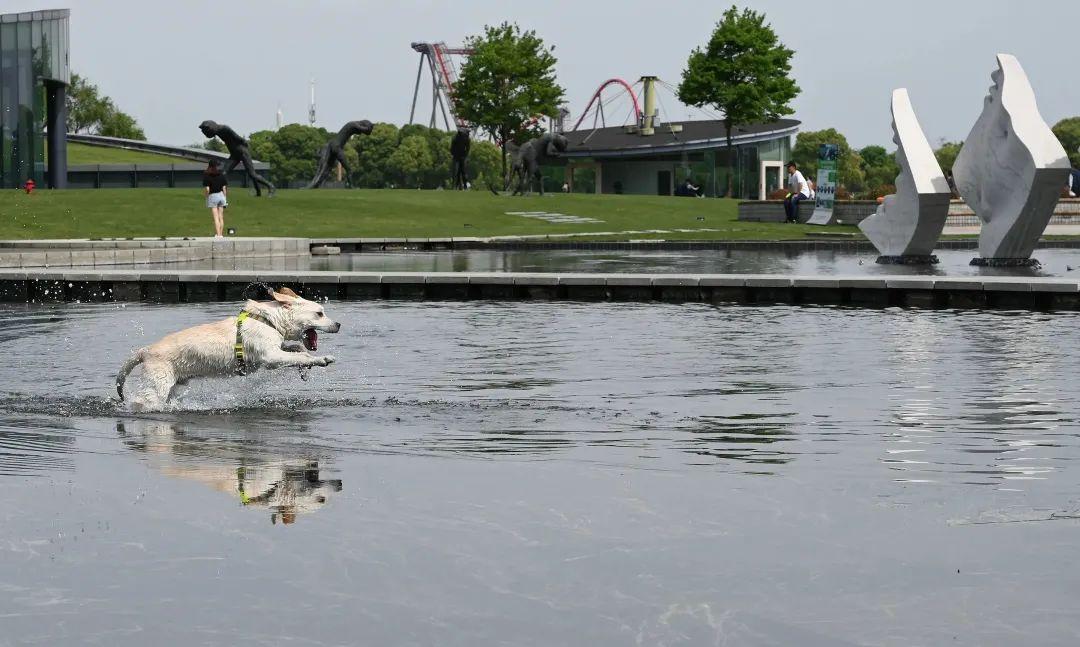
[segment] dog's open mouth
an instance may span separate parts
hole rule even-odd
[[[316,351],[318,343],[318,336],[315,329],[305,329],[303,336],[303,342],[306,348],[310,351]]]

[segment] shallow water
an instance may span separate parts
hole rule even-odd
[[[370,252],[306,258],[220,259],[210,262],[176,263],[156,266],[165,269],[314,270],[393,272],[491,272],[708,273],[873,276],[892,275],[991,276],[1047,276],[1070,277],[1075,268],[1080,268],[1080,249],[1040,249],[1032,256],[1043,264],[1040,269],[971,267],[968,262],[978,253],[973,250],[938,250],[939,265],[877,265],[875,252],[782,250],[681,250],[677,251],[515,250],[483,250]]]
[[[173,411],[138,417],[109,400],[115,369],[129,350],[176,329],[233,313],[228,304],[1,306],[0,333],[11,353],[0,377],[0,644],[59,644],[700,645],[1074,645],[1080,637],[1080,569],[1073,563],[1080,517],[1076,315],[616,304],[351,302],[327,304],[344,329],[319,341],[339,362],[303,381],[291,371],[191,384]]]

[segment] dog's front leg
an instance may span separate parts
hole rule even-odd
[[[334,357],[329,355],[320,357],[313,356],[305,352],[288,352],[280,350],[265,357],[262,362],[263,366],[269,369],[274,369],[291,366],[304,367],[322,366],[323,367],[327,366],[335,361]]]
[[[306,348],[302,342],[293,340],[284,340],[281,345],[281,350],[288,352],[306,352]]]

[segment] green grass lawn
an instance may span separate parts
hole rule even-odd
[[[736,220],[736,200],[649,196],[550,194],[542,198],[495,196],[485,191],[344,190],[280,191],[274,198],[257,198],[239,186],[230,193],[230,206],[226,211],[226,227],[235,227],[239,236],[356,237],[483,237],[501,235],[556,235],[572,233],[611,232],[591,239],[621,240],[634,239],[779,240],[804,238],[807,233],[855,233],[857,228],[742,222]],[[204,236],[212,234],[211,216],[199,189],[89,189],[61,191],[41,191],[29,196],[13,189],[0,194],[0,239],[177,236]],[[515,211],[542,211],[598,219],[593,223],[553,223],[506,213]],[[652,234],[620,233],[654,229],[673,232]],[[672,231],[676,229],[717,231]]]
[[[181,158],[144,152],[84,144],[73,142],[67,142],[68,165],[102,164],[190,164],[195,162]]]

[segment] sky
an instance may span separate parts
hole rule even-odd
[[[279,105],[286,121],[306,123],[310,78],[317,82],[317,124],[334,131],[351,119],[407,123],[419,58],[409,47],[412,41],[460,43],[487,25],[509,20],[534,31],[555,48],[558,76],[575,120],[602,81],[615,76],[632,81],[649,74],[677,86],[691,49],[704,45],[727,4],[694,0],[676,2],[587,0],[504,1],[222,0],[67,0],[66,5],[43,0],[0,0],[0,13],[66,7],[71,9],[71,65],[138,120],[151,141],[183,145],[201,141],[197,123],[210,118],[247,133],[273,127]],[[1016,54],[1030,79],[1046,122],[1080,114],[1080,55],[1077,51],[1080,21],[1074,2],[1054,0],[912,0],[906,3],[871,0],[760,0],[740,5],[764,12],[783,43],[794,50],[793,74],[803,90],[792,105],[804,131],[835,127],[856,147],[877,143],[892,149],[889,104],[892,89],[905,86],[929,141],[962,140],[980,113],[998,52]],[[671,93],[660,94],[663,119],[705,118],[702,113],[679,105]],[[622,123],[629,106],[615,101],[608,122]],[[430,116],[430,95],[424,95],[417,119],[424,124]]]

